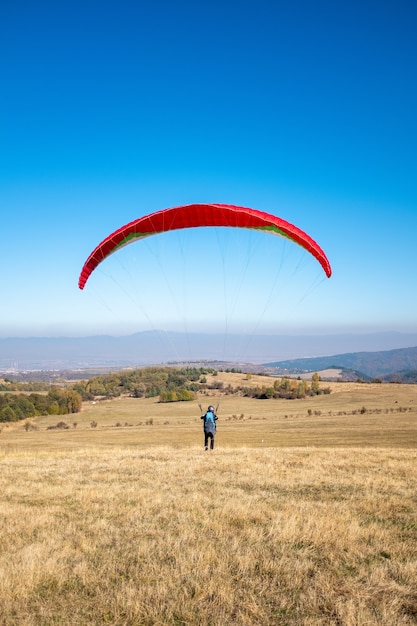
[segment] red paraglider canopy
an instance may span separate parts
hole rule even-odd
[[[182,229],[198,227],[233,227],[259,230],[279,235],[293,241],[301,246],[315,257],[321,265],[327,277],[330,277],[332,272],[330,264],[325,254],[318,244],[307,234],[294,225],[274,215],[245,207],[221,204],[192,204],[165,209],[142,217],[121,227],[106,238],[95,248],[86,261],[82,269],[78,282],[79,288],[83,289],[90,275],[94,270],[105,258],[125,245],[142,238],[168,231]]]

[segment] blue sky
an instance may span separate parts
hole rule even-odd
[[[413,0],[282,2],[180,1],[130,2],[6,2],[0,10],[0,133],[1,284],[0,337],[102,334],[121,334],[150,329],[263,332],[417,332],[417,114],[417,6]],[[104,237],[127,222],[153,211],[194,202],[217,202],[248,206],[278,215],[307,231],[325,251],[333,267],[333,278],[326,280],[317,262],[299,249],[273,236],[201,230],[160,236],[128,247],[108,259],[92,276],[83,292],[77,288],[78,275],[87,256]]]

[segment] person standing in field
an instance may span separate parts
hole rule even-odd
[[[209,447],[209,439],[210,441],[210,449],[213,450],[214,448],[214,439],[216,432],[216,422],[218,418],[212,405],[210,405],[207,410],[205,414],[200,417],[203,421],[204,431],[204,442],[205,450],[207,451]]]

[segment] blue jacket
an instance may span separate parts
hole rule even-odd
[[[200,418],[204,420],[204,432],[206,433],[210,433],[215,434],[216,430],[216,422],[218,418],[217,417],[214,412],[208,411]]]

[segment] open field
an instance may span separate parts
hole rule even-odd
[[[4,625],[214,625],[304,625],[389,626],[417,624],[417,387],[405,385],[366,385],[331,383],[332,394],[301,400],[254,400],[231,396],[200,396],[203,406],[220,401],[220,418],[215,452],[205,452],[197,403],[158,404],[154,399],[124,399],[86,404],[81,414],[71,416],[66,430],[48,429],[62,418],[54,416],[36,419],[28,431],[20,423],[4,428],[0,436],[0,546],[0,623]]]
[[[85,446],[139,446],[170,445],[176,447],[199,445],[202,439],[199,402],[205,409],[209,403],[219,405],[218,446],[236,447],[339,446],[384,446],[417,447],[417,385],[394,384],[322,383],[322,387],[331,387],[332,393],[299,400],[259,400],[229,395],[201,395],[196,402],[159,403],[157,398],[143,399],[123,398],[114,400],[84,403],[81,414],[60,417],[52,416],[37,418],[34,422],[38,430],[25,431],[23,424],[3,425],[3,431],[0,435],[0,446],[49,449]],[[226,385],[272,385],[270,377],[252,376],[248,382],[243,374],[220,373],[216,379]],[[45,430],[63,420],[70,426],[68,430]],[[96,429],[90,426],[96,422]]]

